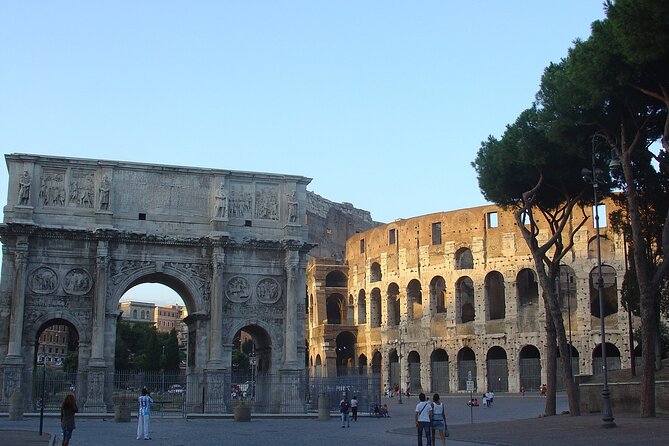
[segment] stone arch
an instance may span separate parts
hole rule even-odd
[[[325,284],[326,287],[331,287],[344,288],[348,286],[348,280],[346,276],[342,271],[338,270],[334,270],[326,275]]]
[[[538,391],[541,385],[541,356],[537,347],[533,345],[526,345],[520,350],[519,357],[519,370],[520,386],[524,388],[527,391]]]
[[[401,309],[399,291],[399,286],[393,282],[388,285],[386,297],[387,301],[387,325],[392,327],[393,326],[398,326],[400,322],[401,318]]]
[[[571,361],[571,365],[572,373],[575,376],[580,373],[579,352],[573,345],[569,345],[570,350],[569,353]],[[559,361],[560,356],[560,352],[558,348],[557,352],[558,364],[558,372],[556,378],[556,388],[558,391],[562,391],[566,388],[563,375],[561,372],[561,365]]]
[[[600,235],[601,261],[609,261],[615,259],[615,247],[613,242],[605,235]],[[588,258],[593,259],[597,259],[597,236],[591,238],[588,242]]]
[[[616,271],[612,266],[602,264],[601,269],[603,284],[603,289],[604,317],[616,314],[618,310],[617,283]],[[599,272],[597,267],[592,269],[589,275],[590,295],[591,315],[598,318],[600,317],[599,290],[598,291]]]
[[[409,374],[408,379],[408,386],[407,391],[417,393],[423,390],[421,380],[421,375],[420,371],[421,367],[421,359],[420,355],[417,351],[413,350],[407,355],[408,369]]]
[[[570,311],[575,311],[578,305],[576,279],[576,275],[573,268],[567,265],[560,265],[559,275],[556,281],[558,288],[558,298],[561,309],[567,309]]]
[[[370,282],[378,282],[382,280],[382,273],[380,264],[377,262],[373,262],[370,267]]]
[[[430,283],[430,300],[434,309],[435,313],[446,313],[446,287],[444,278],[441,276],[434,276]]]
[[[337,335],[335,342],[336,346],[335,349],[336,353],[337,375],[340,376],[354,374],[354,364],[356,353],[355,349],[356,339],[354,334],[349,331],[343,331]]]
[[[382,363],[382,354],[377,350],[373,353],[372,357],[371,368],[372,374],[379,374],[381,373]]]
[[[358,293],[358,319],[357,323],[361,325],[367,323],[367,303],[365,291],[364,289],[360,289]]]
[[[401,382],[400,363],[399,355],[397,349],[393,348],[388,352],[389,374],[389,382],[391,387],[394,387],[396,385],[399,387],[403,387]]]
[[[447,352],[443,349],[437,349],[432,352],[430,359],[431,361],[431,378],[432,392],[443,393],[447,393],[450,391],[449,380],[449,357]]]
[[[463,276],[457,280],[455,289],[456,293],[457,323],[465,323],[475,321],[474,288],[472,279],[466,276]]]
[[[522,307],[529,305],[534,305],[538,304],[539,298],[539,288],[535,272],[529,268],[523,268],[518,273],[516,277],[516,284],[519,306]]]
[[[608,372],[622,369],[621,368],[621,356],[620,351],[614,343],[606,342],[606,361]],[[593,375],[598,375],[603,373],[603,367],[604,363],[602,355],[602,345],[600,342],[593,350],[592,357],[593,371]]]
[[[488,390],[499,392],[508,392],[508,371],[507,354],[504,348],[500,346],[493,346],[488,351],[486,357],[487,379],[487,384]]]
[[[204,304],[204,297],[201,290],[189,275],[179,269],[165,266],[161,271],[156,271],[155,265],[151,265],[132,271],[128,271],[127,275],[111,290],[112,300],[116,306],[120,300],[127,291],[138,285],[146,283],[157,283],[167,286],[177,293],[181,297],[190,315],[199,311],[208,311]]]
[[[362,354],[358,357],[358,374],[361,375],[365,375],[367,374],[368,362],[366,355]]]
[[[323,366],[321,356],[320,354],[317,354],[315,359],[314,370],[314,376],[317,377],[323,377]]]
[[[485,298],[487,310],[487,319],[492,320],[505,319],[505,294],[504,279],[501,273],[497,271],[492,271],[486,275],[485,282]]]
[[[341,294],[337,293],[331,293],[326,299],[326,316],[328,324],[333,324],[338,325],[345,321],[345,311],[344,298]]]
[[[412,279],[408,284],[406,289],[408,308],[410,312],[408,316],[411,319],[419,319],[423,317],[423,313],[422,289],[420,281],[416,279]]]
[[[382,320],[381,292],[379,288],[375,286],[372,290],[370,294],[370,328],[377,328],[381,326]]]
[[[255,353],[257,361],[257,370],[259,374],[262,373],[268,374],[277,370],[281,359],[282,351],[276,347],[282,344],[282,339],[269,324],[260,320],[254,320],[252,324],[246,321],[237,321],[226,333],[222,340],[224,345],[232,345],[235,337],[240,331],[246,332],[253,338],[253,342],[255,346]],[[231,370],[231,364],[227,364]]]
[[[466,247],[462,247],[456,251],[455,256],[455,270],[469,269],[473,269],[474,265],[473,257],[472,253],[470,249]]]
[[[462,391],[467,390],[467,383],[469,375],[471,371],[471,376],[474,383],[474,387],[477,388],[477,373],[476,356],[473,350],[468,347],[464,347],[459,350],[457,357],[458,369],[458,390]]]

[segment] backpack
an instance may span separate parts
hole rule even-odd
[[[348,413],[349,409],[349,403],[345,400],[340,403],[340,412],[343,413]]]

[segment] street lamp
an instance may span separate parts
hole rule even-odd
[[[601,170],[596,168],[595,159],[595,140],[597,135],[592,136],[592,171],[584,167],[581,172],[585,182],[593,185],[594,213],[597,248],[597,258],[598,280],[597,285],[599,304],[600,327],[601,333],[601,351],[603,363],[602,413],[603,427],[614,427],[616,426],[612,412],[611,400],[608,385],[608,369],[606,353],[606,339],[604,315],[604,287],[602,271],[601,250],[598,198],[598,184],[603,181],[601,177],[603,173]]]
[[[402,389],[401,385],[403,381],[402,380],[402,349],[404,342],[402,339],[402,328],[401,325],[398,329],[398,339],[394,339],[388,343],[397,347],[398,354],[399,380],[399,395],[398,404],[403,404],[402,397]]]

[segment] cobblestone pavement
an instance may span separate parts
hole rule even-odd
[[[449,396],[442,398],[447,404],[447,417],[451,436],[448,440],[448,446],[491,444],[527,446],[576,445],[622,445],[646,443],[651,440],[653,444],[669,444],[669,418],[643,419],[628,415],[616,415],[617,429],[602,429],[600,416],[590,415],[574,418],[567,415],[539,418],[543,411],[544,399],[534,396],[500,395],[496,396],[493,408],[470,408],[466,406],[467,396]],[[413,424],[413,415],[417,398],[412,397],[399,405],[397,399],[384,400],[389,406],[391,418],[360,417],[359,422],[351,422],[351,428],[341,428],[337,417],[324,422],[313,418],[296,418],[286,419],[257,417],[246,423],[235,422],[231,419],[203,419],[162,418],[155,413],[152,422],[152,441],[148,444],[170,446],[251,445],[278,446],[313,444],[320,446],[337,446],[354,442],[363,445],[399,446],[417,444]],[[104,419],[79,416],[70,446],[112,446],[145,443],[136,439],[136,418],[130,423],[115,423],[111,417]],[[18,437],[11,437],[9,430],[37,431],[40,421],[36,418],[27,418],[22,421],[10,422],[5,419],[0,421],[0,445],[12,445],[23,444]],[[60,428],[57,418],[46,418],[44,432],[57,434]],[[566,401],[561,396],[558,401],[558,412],[566,408]],[[41,446],[49,445],[46,435],[43,442],[33,444]]]

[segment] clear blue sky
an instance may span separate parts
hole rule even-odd
[[[372,213],[374,220],[383,221],[484,204],[471,163],[482,141],[491,134],[497,136],[533,101],[544,67],[565,56],[574,39],[589,37],[591,22],[604,17],[602,0],[342,1],[27,1],[11,0],[0,3],[0,147],[4,153],[17,152],[295,174],[314,178],[308,189],[334,201],[347,201]],[[6,203],[7,171],[0,168],[0,201]]]

